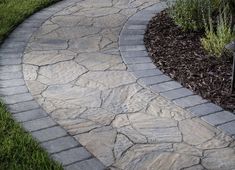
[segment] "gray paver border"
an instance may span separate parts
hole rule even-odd
[[[194,117],[199,117],[204,121],[219,129],[223,131],[227,134],[235,138],[235,115],[230,112],[224,110],[220,107],[214,104],[207,100],[202,99],[202,97],[183,87],[177,82],[172,79],[168,76],[161,72],[153,63],[144,45],[144,37],[143,32],[145,32],[147,25],[153,16],[167,8],[166,2],[160,2],[156,4],[146,8],[138,12],[129,18],[125,24],[120,34],[119,39],[119,48],[122,58],[128,69],[137,79],[138,83],[143,86],[150,89],[151,91],[160,95],[176,104],[178,106],[192,113]]]
[[[17,27],[0,46],[0,96],[12,114],[15,120],[19,122],[23,126],[25,130],[31,133],[32,135],[49,154],[53,158],[61,163],[65,169],[71,169],[71,167],[76,167],[76,169],[82,168],[86,165],[93,165],[94,167],[90,167],[100,170],[105,169],[105,166],[96,158],[90,153],[69,134],[48,115],[35,100],[29,91],[25,83],[22,70],[22,57],[27,44],[34,32],[38,30],[43,23],[54,14],[64,9],[73,5],[82,0],[63,0],[34,14]]]

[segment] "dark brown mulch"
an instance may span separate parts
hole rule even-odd
[[[174,23],[170,17],[168,16],[166,10],[161,13],[156,15],[150,22],[147,29],[144,40],[148,51],[157,67],[174,79],[181,83],[185,87],[190,89],[204,98],[209,100],[228,110],[235,112],[235,96],[232,97],[231,92],[232,61],[232,59],[227,57],[220,59],[210,55],[204,50],[200,42],[200,38],[203,36],[203,32],[185,32],[177,26]]]

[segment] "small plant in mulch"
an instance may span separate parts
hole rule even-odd
[[[235,112],[235,96],[231,94],[232,60],[233,60],[232,55],[225,50],[225,45],[235,39],[234,23],[235,23],[235,0],[174,0],[174,2],[168,1],[169,8],[166,10],[156,15],[150,22],[147,29],[144,40],[148,51],[154,62],[163,72],[169,75],[174,79],[178,81],[184,86],[192,90],[204,98],[212,101],[227,110]]]

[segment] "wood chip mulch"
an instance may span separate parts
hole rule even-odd
[[[203,32],[184,32],[181,28],[174,24],[173,20],[169,17],[166,10],[152,18],[148,26],[144,39],[146,47],[155,64],[160,70],[179,82],[185,87],[190,89],[204,98],[209,100],[219,105],[226,110],[229,110],[235,113],[235,96],[231,94],[232,59],[227,57],[217,58],[208,54],[203,48],[199,39],[203,36]]]

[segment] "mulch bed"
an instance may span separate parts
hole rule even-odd
[[[148,26],[144,39],[146,47],[155,64],[160,70],[179,82],[185,87],[190,89],[204,98],[209,100],[219,105],[226,110],[235,111],[235,96],[231,94],[232,59],[227,57],[217,58],[208,54],[203,48],[199,39],[203,36],[203,31],[195,32],[186,32],[179,28],[168,15],[166,10],[152,18]]]

